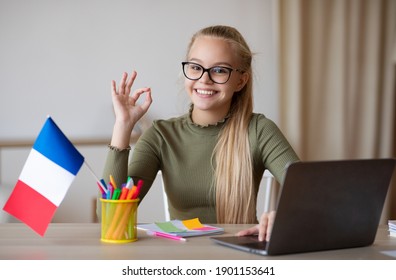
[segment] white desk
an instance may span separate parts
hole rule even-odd
[[[318,252],[266,257],[248,253],[215,244],[208,236],[188,238],[188,242],[183,242],[147,236],[144,232],[139,232],[137,242],[122,244],[107,244],[100,241],[100,224],[91,223],[83,224],[51,224],[44,237],[38,235],[23,223],[6,223],[0,225],[0,259],[7,260],[55,259],[60,260],[82,260],[121,259],[128,260],[132,259],[143,260],[157,259],[182,260],[207,260],[214,259],[231,260],[254,259],[287,259],[292,260],[296,259],[307,260],[319,259],[332,260],[347,259],[351,260],[360,259],[370,260],[375,259],[392,259],[390,255],[382,253],[385,251],[396,252],[396,238],[388,236],[387,226],[380,226],[373,246],[357,248]],[[223,227],[227,235],[236,233],[241,229],[249,227],[249,225],[218,225]]]

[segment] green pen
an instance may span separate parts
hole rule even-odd
[[[115,189],[113,193],[112,200],[118,200],[120,196],[121,192],[121,190],[119,189]]]

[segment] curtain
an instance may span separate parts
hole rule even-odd
[[[290,141],[302,160],[318,160],[395,157],[395,121],[396,9],[396,0],[279,0],[277,8],[278,20],[279,78],[280,102],[280,127]],[[395,209],[395,186],[393,186],[385,209]],[[395,217],[396,213],[386,215]]]

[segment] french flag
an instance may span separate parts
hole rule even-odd
[[[69,188],[84,162],[84,158],[62,132],[51,118],[52,117],[48,117],[33,146],[12,193],[11,194],[3,209],[4,210],[29,226],[43,237],[52,219],[58,207],[64,198]]]

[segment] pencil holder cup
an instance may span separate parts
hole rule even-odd
[[[111,243],[123,243],[132,242],[137,240],[137,211],[138,203],[139,199],[127,200],[116,200],[100,199],[102,206],[101,231],[101,241]]]

